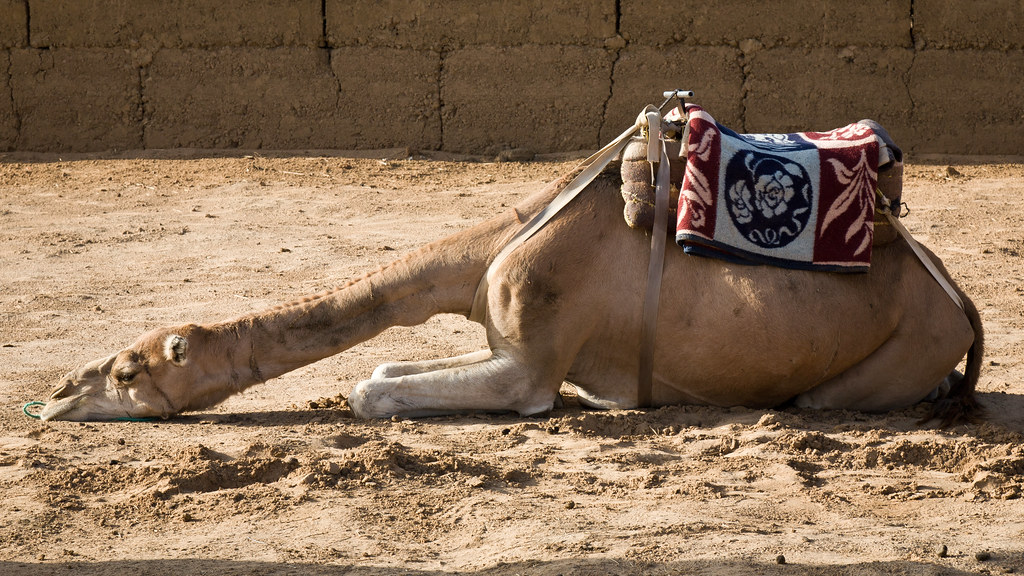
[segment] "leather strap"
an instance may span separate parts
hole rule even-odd
[[[904,239],[927,270],[945,291],[950,298],[963,310],[965,309],[963,302],[955,290],[937,268],[918,243],[909,232],[889,210],[885,210],[884,213],[890,223]]]
[[[657,113],[657,108],[649,104],[638,117],[634,125],[622,133],[618,137],[582,162],[579,166],[584,168],[543,210],[536,215],[504,246],[491,263],[479,283],[474,298],[469,319],[483,323],[486,317],[486,300],[489,283],[498,268],[511,253],[538,231],[595,179],[614,158],[618,156],[628,142],[630,137],[648,123],[648,113],[652,110]],[[661,125],[655,124],[654,134],[658,133]]]
[[[651,242],[651,249],[647,279],[647,284],[642,315],[638,376],[637,403],[638,407],[647,407],[652,404],[653,394],[653,377],[655,342],[663,272],[668,222],[669,194],[671,170],[664,144],[656,134],[650,140],[657,140],[660,146],[660,152],[655,181],[655,211]]]
[[[899,234],[905,240],[919,260],[952,300],[963,310],[965,309],[963,302],[956,291],[923,250],[919,244],[893,213],[891,201],[883,195],[880,189],[876,189],[876,214],[881,214],[885,216],[887,221],[878,223],[887,223],[895,228]]]

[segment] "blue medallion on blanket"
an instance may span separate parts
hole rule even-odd
[[[802,269],[854,272],[866,271],[870,263],[880,138],[866,125],[854,124],[825,133],[767,134],[739,134],[720,125],[699,106],[690,105],[686,108],[690,130],[686,144],[687,165],[680,192],[676,240],[687,252],[748,263],[763,263]]]

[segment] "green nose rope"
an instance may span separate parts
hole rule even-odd
[[[27,416],[37,420],[40,419],[40,415],[33,412],[29,409],[38,406],[45,406],[46,402],[36,401],[26,403],[23,407],[23,413]],[[151,422],[156,420],[156,418],[145,418],[123,417],[109,419],[112,421],[123,422]]]
[[[40,419],[40,415],[30,412],[30,408],[37,406],[45,406],[45,402],[35,401],[26,403],[23,407],[23,411],[25,415],[35,419]]]

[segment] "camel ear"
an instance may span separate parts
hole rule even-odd
[[[188,340],[177,334],[168,336],[165,341],[164,350],[166,359],[176,365],[183,365],[186,361],[186,357],[188,349]]]

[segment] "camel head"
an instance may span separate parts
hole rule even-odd
[[[166,418],[180,411],[189,403],[188,394],[196,377],[194,363],[190,361],[190,340],[196,333],[194,325],[181,327],[156,329],[143,335],[129,347],[105,358],[98,359],[70,372],[61,379],[50,396],[40,415],[41,420],[68,420],[75,421],[157,417]]]

